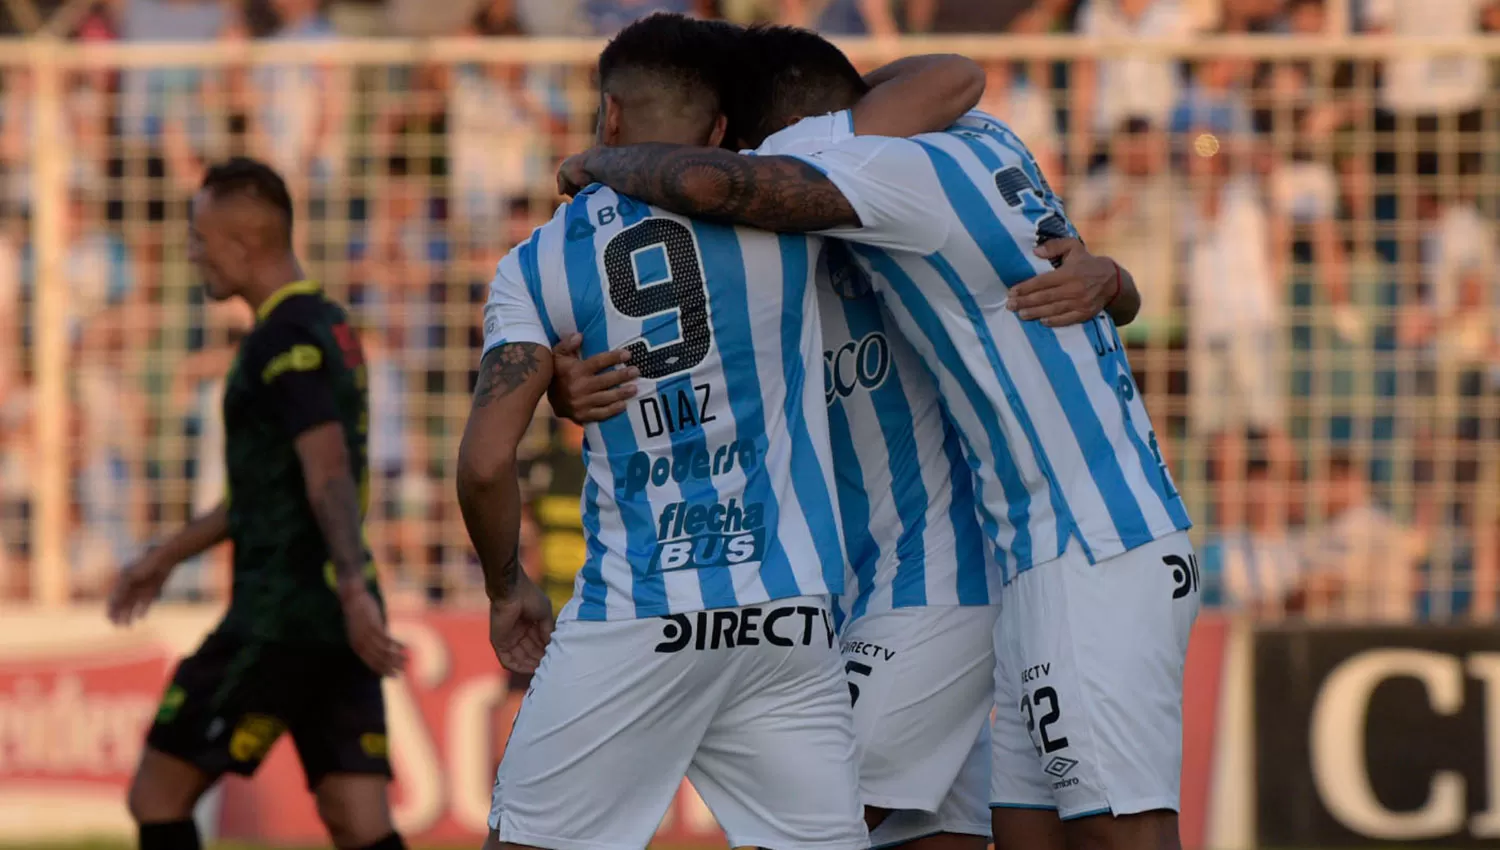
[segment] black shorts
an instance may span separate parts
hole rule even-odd
[[[391,775],[381,681],[348,647],[297,646],[262,643],[216,632],[178,666],[145,741],[150,748],[186,760],[215,778],[224,773],[252,776],[283,732],[289,732],[302,764],[309,789],[330,773]]]

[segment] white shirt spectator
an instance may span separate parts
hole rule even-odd
[[[1195,205],[1185,208],[1189,215],[1189,284],[1192,331],[1208,339],[1228,338],[1245,331],[1275,329],[1280,309],[1269,250],[1268,216],[1254,180],[1246,177],[1230,178],[1222,188],[1217,217],[1210,221],[1200,217]]]
[[[1485,58],[1478,56],[1435,55],[1394,59],[1387,63],[1380,97],[1382,107],[1399,114],[1450,114],[1479,108],[1488,87],[1488,72]],[[1397,36],[1424,37],[1462,37],[1480,33],[1480,13],[1488,4],[1488,0],[1366,0],[1366,23],[1368,28],[1386,30]]]
[[[472,66],[457,70],[449,101],[451,127],[449,133],[455,190],[463,195],[463,211],[471,221],[497,227],[506,201],[523,195],[545,175],[547,150],[533,118],[541,109],[531,109],[526,100],[532,96],[523,78],[511,83],[504,78]]]
[[[1110,256],[1131,272],[1141,296],[1141,311],[1135,323],[1120,330],[1128,338],[1136,324],[1158,331],[1167,325],[1174,311],[1174,285],[1178,247],[1170,237],[1181,219],[1179,183],[1168,171],[1153,174],[1133,175],[1110,169],[1089,177],[1067,205],[1069,215],[1076,223],[1104,217],[1100,224],[1091,226],[1088,232],[1090,247],[1101,255]]]
[[[1329,165],[1320,162],[1288,161],[1278,165],[1271,177],[1271,200],[1276,214],[1296,223],[1304,224],[1331,219],[1336,214],[1338,199],[1337,176]]]
[[[1096,131],[1109,132],[1125,118],[1136,116],[1149,118],[1157,126],[1166,126],[1177,100],[1180,82],[1175,62],[1156,58],[1131,57],[1103,60],[1099,64],[1094,123]],[[1180,38],[1189,36],[1198,29],[1198,22],[1190,8],[1177,0],[1153,0],[1137,18],[1132,19],[1122,12],[1116,0],[1085,0],[1078,17],[1078,30],[1081,35],[1104,38]]]
[[[1342,513],[1322,529],[1307,532],[1303,545],[1310,577],[1325,576],[1337,580],[1342,588],[1333,610],[1327,613],[1341,620],[1389,622],[1407,622],[1413,616],[1417,571],[1426,551],[1424,534],[1399,523],[1387,513],[1371,505],[1358,505]]]
[[[1486,278],[1487,290],[1493,289],[1497,260],[1494,228],[1472,204],[1455,203],[1445,208],[1423,236],[1423,279],[1429,284],[1428,305],[1444,316],[1453,312],[1459,307],[1462,281],[1468,275],[1479,274]]]

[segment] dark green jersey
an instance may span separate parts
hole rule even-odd
[[[224,410],[230,537],[234,547],[232,602],[221,629],[261,641],[335,643],[346,641],[342,612],[333,585],[333,570],[324,538],[308,499],[294,439],[316,426],[336,421],[343,427],[351,466],[363,504],[368,500],[367,453],[368,412],[365,368],[360,346],[342,307],[326,299],[313,282],[299,282],[280,289],[260,309],[256,326],[243,340],[225,385]],[[373,563],[367,575],[375,587]]]

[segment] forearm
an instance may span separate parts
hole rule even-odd
[[[587,156],[583,166],[591,178],[619,192],[691,218],[743,225],[771,231],[806,232],[859,224],[859,218],[843,194],[818,170],[796,158],[745,156],[720,149],[654,143],[610,148],[594,148]]]
[[[170,570],[181,562],[189,559],[228,539],[229,533],[227,503],[222,503],[212,511],[193,519],[179,531],[160,544],[151,549],[149,556],[159,569]]]
[[[323,536],[340,588],[351,587],[363,588],[366,557],[362,532],[362,514],[358,486],[347,471],[331,475],[316,483],[309,482],[308,498]]]
[[[923,55],[897,60],[871,72],[864,80],[872,88],[853,108],[854,129],[857,134],[902,137],[943,130],[977,105],[985,89],[985,72],[978,64],[966,57],[955,55]]]
[[[1138,316],[1141,306],[1140,294],[1128,269],[1115,263],[1119,276],[1119,288],[1117,293],[1107,306],[1106,311],[1117,326],[1127,326]]]
[[[519,549],[521,526],[521,498],[515,464],[512,458],[483,474],[461,465],[458,480],[458,499],[462,516],[479,560],[484,579],[487,596],[493,600],[509,598],[520,579]]]

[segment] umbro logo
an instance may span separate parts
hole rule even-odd
[[[1044,772],[1056,778],[1060,779],[1064,777],[1073,769],[1078,765],[1078,761],[1062,756],[1056,756],[1044,767]]]

